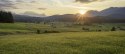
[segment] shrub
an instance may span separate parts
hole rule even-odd
[[[111,31],[116,31],[116,28],[114,27],[112,27]]]
[[[85,30],[89,31],[91,29],[83,27],[82,30]]]
[[[37,34],[40,34],[40,30],[37,30]]]
[[[98,32],[101,32],[103,30],[98,30]]]
[[[61,33],[58,31],[48,31],[46,30],[42,33]]]
[[[121,28],[119,29],[125,31],[125,29],[123,28]]]

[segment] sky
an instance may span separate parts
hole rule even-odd
[[[69,14],[75,14],[82,10],[84,12],[88,11],[89,10],[96,10],[100,11],[107,8],[112,7],[125,7],[125,0],[0,0],[0,10],[3,10],[10,11],[17,14],[24,14],[35,15],[39,15],[39,16],[41,15],[46,16],[44,15],[49,16],[54,15]]]

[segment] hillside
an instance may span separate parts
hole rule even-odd
[[[0,54],[19,54],[17,53],[22,54],[75,54],[73,53],[78,54],[125,54],[125,42],[124,44],[125,40],[125,32],[120,32],[116,31],[118,32],[81,32],[71,33],[73,32],[67,33],[60,33],[56,34],[58,33],[50,34],[36,34],[20,35],[14,35],[0,36]]]
[[[104,16],[116,18],[125,18],[125,7],[111,7],[106,9],[105,9],[101,11],[91,10],[87,11],[85,15],[87,17],[91,17],[100,16]]]
[[[125,23],[125,7],[112,7],[105,9],[101,11],[91,10],[90,10],[87,12],[85,14],[83,18],[85,18],[89,21],[93,22],[93,24],[96,20],[99,24],[100,22],[98,21],[101,21],[105,23],[105,22],[112,23]],[[65,14],[63,15],[55,15],[44,17],[35,17],[37,16],[33,17],[35,16],[20,15],[13,15],[15,20],[15,21],[20,22],[76,22],[77,21],[79,17],[77,15],[79,14]]]
[[[13,14],[14,20],[17,22],[40,22],[38,21],[42,22],[44,20],[43,17],[39,17],[33,16],[23,15]]]

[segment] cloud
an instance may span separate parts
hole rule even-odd
[[[37,8],[40,10],[46,10],[48,8]]]
[[[39,14],[35,12],[31,11],[27,11],[21,14],[24,14],[22,15],[34,16],[41,17],[45,17],[47,15],[43,14]]]
[[[16,0],[15,2],[20,3],[25,2],[21,0]]]
[[[103,0],[75,0],[75,2],[86,3],[88,3],[100,1],[105,1]]]
[[[8,0],[0,0],[0,9],[4,10],[5,9],[15,9],[16,8],[13,3],[12,1]]]
[[[29,3],[36,3],[36,1],[32,1]]]

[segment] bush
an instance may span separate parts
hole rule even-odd
[[[46,30],[42,33],[61,33],[58,31],[48,31]]]
[[[82,30],[88,30],[89,31],[91,29],[83,27]]]
[[[103,30],[98,30],[96,31],[101,32]]]
[[[120,30],[125,31],[125,28],[120,28]]]
[[[114,27],[112,27],[111,31],[116,31],[116,28]]]
[[[37,30],[37,34],[40,34],[40,30]]]

